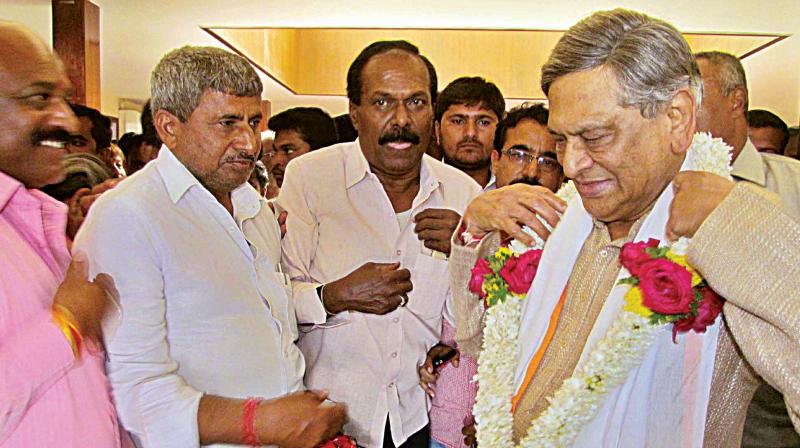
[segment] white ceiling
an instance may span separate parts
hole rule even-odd
[[[399,2],[359,0],[93,0],[101,9],[101,47],[102,107],[105,114],[116,115],[120,98],[142,99],[147,97],[149,72],[165,51],[186,44],[221,45],[199,26],[360,27],[393,28],[411,27],[450,28],[498,28],[565,29],[593,11],[621,6],[642,11],[670,22],[684,32],[776,33],[794,35],[744,61],[750,83],[751,107],[770,109],[795,126],[800,120],[800,1],[708,0],[635,1],[581,0],[540,1],[524,0],[406,0]],[[1,0],[0,17],[23,22],[50,41],[50,0]],[[299,105],[320,105],[334,114],[345,113],[347,104],[344,98],[295,96],[264,76],[265,97],[273,102],[273,112]],[[525,61],[519,61],[520,69],[525,71]]]

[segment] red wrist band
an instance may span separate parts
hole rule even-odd
[[[263,400],[262,398],[250,397],[244,402],[243,406],[242,429],[242,441],[247,445],[253,447],[257,447],[262,445],[259,438],[255,432],[254,424],[256,413],[258,406]]]

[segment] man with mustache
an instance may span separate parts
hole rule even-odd
[[[218,48],[186,46],[166,54],[150,75],[155,126],[164,145],[155,160],[114,190],[99,199],[79,233],[75,245],[91,255],[91,274],[104,273],[114,279],[119,312],[110,317],[104,330],[109,370],[120,420],[142,446],[192,447],[210,444],[278,445],[289,447],[314,447],[338,432],[345,418],[345,408],[325,401],[325,392],[303,391],[304,358],[295,344],[297,333],[288,285],[280,269],[280,232],[273,212],[247,182],[259,150],[261,83],[254,69],[243,58]]]
[[[492,175],[491,160],[492,148],[496,129],[505,109],[505,101],[497,86],[479,77],[462,77],[451,82],[441,93],[437,99],[434,122],[437,141],[443,152],[443,162],[455,167],[472,177],[485,191],[495,188]]]
[[[5,447],[84,446],[88,440],[97,446],[120,447],[121,439],[104,369],[99,327],[107,302],[105,291],[99,283],[87,281],[86,262],[76,259],[71,262],[66,236],[67,206],[38,191],[43,186],[61,181],[64,177],[62,163],[71,134],[77,132],[79,125],[66,100],[70,87],[61,61],[30,31],[16,24],[0,21],[0,249],[0,398],[0,445]]]
[[[541,185],[555,193],[566,178],[555,154],[555,141],[547,128],[548,110],[543,104],[523,104],[508,111],[500,122],[496,132],[492,154],[492,168],[497,188],[520,183],[535,186]]]
[[[300,157],[289,164],[277,204],[288,211],[287,230],[283,245],[288,272],[293,281],[298,322],[305,328],[299,344],[308,362],[306,385],[329,390],[332,401],[347,403],[350,419],[344,430],[367,447],[428,447],[426,397],[418,382],[416,366],[422,363],[428,350],[439,341],[449,290],[446,280],[449,239],[466,204],[481,191],[479,186],[467,175],[425,155],[433,129],[433,104],[436,98],[436,73],[431,63],[411,44],[402,40],[372,43],[358,55],[347,73],[347,92],[350,103],[350,116],[359,136],[355,142],[338,144]]]

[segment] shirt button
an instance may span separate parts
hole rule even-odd
[[[396,253],[397,256],[399,256],[403,253],[402,252],[401,250],[397,250]]]
[[[399,318],[395,317],[394,319],[393,317],[393,322],[396,323],[400,322],[399,321]]]
[[[601,229],[603,225],[601,222],[597,221],[594,222],[594,227],[598,229]]]
[[[392,358],[397,358],[397,352],[393,352],[391,355]]]
[[[599,253],[601,257],[606,258],[608,255],[608,251],[605,249],[604,249],[599,252]]]
[[[390,389],[394,387],[395,383],[394,385],[394,382],[390,382],[392,383],[389,383],[387,387]]]

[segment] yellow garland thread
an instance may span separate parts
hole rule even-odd
[[[60,305],[54,305],[52,315],[54,323],[56,324],[65,336],[70,345],[76,360],[80,358],[80,341],[75,339],[74,335],[78,335],[80,338],[81,333],[76,324],[73,314],[66,308]]]

